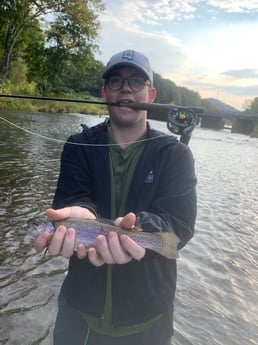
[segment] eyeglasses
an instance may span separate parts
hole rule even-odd
[[[107,79],[106,84],[111,90],[117,91],[120,90],[123,86],[125,81],[127,81],[129,86],[133,91],[137,92],[143,90],[143,89],[146,85],[150,86],[151,85],[150,81],[141,76],[131,76],[127,78],[125,78],[121,76],[111,76]]]

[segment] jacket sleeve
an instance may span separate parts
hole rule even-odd
[[[55,194],[53,201],[53,208],[60,208],[73,205],[85,207],[89,209],[96,214],[97,210],[92,198],[91,175],[90,165],[88,163],[88,159],[87,150],[84,146],[76,145],[76,143],[81,143],[83,134],[81,133],[69,138],[64,146],[61,156],[61,166]]]
[[[143,210],[137,213],[137,223],[142,227],[144,231],[153,232],[174,231],[180,240],[177,248],[180,249],[193,237],[197,208],[196,184],[197,180],[195,175],[194,162],[192,154],[189,148],[183,144],[178,143],[168,148],[165,146],[158,151],[154,158],[154,181],[153,186],[149,191],[145,190],[145,207],[139,207]]]

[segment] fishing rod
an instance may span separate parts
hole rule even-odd
[[[188,145],[191,135],[194,129],[197,119],[196,113],[201,113],[204,111],[203,108],[197,107],[179,106],[171,104],[147,103],[142,103],[125,101],[115,102],[110,102],[91,100],[80,99],[66,98],[48,97],[38,96],[24,95],[4,94],[0,94],[1,99],[2,98],[31,99],[34,100],[55,101],[66,102],[103,105],[109,106],[128,107],[137,110],[145,110],[152,113],[156,112],[160,114],[165,114],[167,117],[167,126],[168,130],[175,134],[180,135],[180,141]]]

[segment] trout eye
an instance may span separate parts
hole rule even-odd
[[[34,220],[33,223],[34,226],[37,227],[38,227],[40,223],[38,222],[40,221]]]

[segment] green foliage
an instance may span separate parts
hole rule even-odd
[[[155,102],[160,103],[165,103],[167,104],[172,103],[178,105],[198,106],[202,106],[202,101],[200,95],[196,92],[188,89],[184,87],[178,87],[172,80],[162,78],[158,73],[154,73],[154,85],[157,89],[157,96]]]
[[[202,101],[200,96],[199,93],[188,89],[184,87],[178,87],[178,91],[179,97],[178,101],[180,105],[191,106],[200,106],[202,105]]]
[[[34,41],[26,50],[26,57],[29,68],[28,76],[30,80],[36,80],[39,91],[43,94],[48,94],[52,93],[57,94],[70,92],[71,91],[82,92],[90,88],[87,79],[99,64],[95,61],[94,55],[97,47],[93,42],[98,36],[99,23],[97,20],[97,14],[104,9],[101,1],[97,0],[86,3],[85,1],[78,0],[76,1],[65,1],[59,12],[55,14],[55,19],[48,30],[45,33],[46,37],[46,41]],[[100,85],[96,82],[92,86],[94,96],[96,93],[96,87]]]
[[[35,94],[61,96],[73,95],[77,98],[81,96],[88,98],[92,96],[99,98],[102,84],[101,74],[104,68],[103,64],[95,59],[94,55],[98,48],[96,42],[100,25],[98,18],[99,14],[104,10],[103,0],[93,0],[89,1],[81,0],[1,0],[0,5],[0,15],[1,19],[0,30],[0,74],[3,80],[2,91],[20,94]],[[154,84],[157,89],[157,96],[155,102],[160,103],[171,103],[182,105],[202,106],[201,99],[198,93],[178,86],[170,80],[162,78],[159,74],[154,73]],[[48,104],[49,110],[54,109],[53,104]],[[72,109],[67,105],[64,110]],[[57,109],[64,109],[59,104]],[[47,13],[52,15],[46,17]]]
[[[47,2],[41,1],[38,3],[34,1],[24,0],[2,0],[0,4],[0,16],[1,20],[0,33],[0,76],[3,81],[7,78],[11,61],[20,56],[28,41],[30,32],[33,27],[38,26],[38,21],[34,20],[41,14],[46,12],[47,7]]]
[[[157,91],[156,102],[159,103],[174,103],[177,101],[178,97],[178,89],[175,83],[168,79],[163,79],[160,74],[154,73],[154,86],[156,87]]]
[[[36,86],[35,82],[28,82],[27,77],[27,66],[21,58],[20,58],[13,62],[10,69],[8,84],[9,84],[11,89],[10,92],[16,94],[29,94],[27,95],[35,94],[36,90]]]
[[[92,53],[96,50],[97,46],[93,44],[94,40],[98,37],[98,32],[100,25],[97,19],[98,15],[105,9],[102,0],[93,0],[89,1],[79,0],[65,0],[61,1],[47,0],[33,1],[35,0],[3,0],[0,4],[0,16],[2,22],[0,28],[0,76],[4,81],[8,76],[11,60],[16,58],[15,52],[18,52],[21,57],[26,50],[26,57],[30,62],[34,59],[40,51],[41,55],[37,59],[39,66],[38,80],[44,75],[44,79],[39,89],[55,87],[59,80],[59,75],[65,70],[67,65],[64,61],[72,61],[71,56],[85,53],[85,51]],[[41,16],[51,12],[54,13],[54,20],[45,33],[40,26]],[[40,40],[32,42],[30,34],[31,29],[36,26],[38,36],[42,36]],[[30,77],[35,76],[35,64],[33,65]]]
[[[254,112],[258,112],[258,97],[255,97],[253,101],[252,99],[249,110],[253,111]]]

